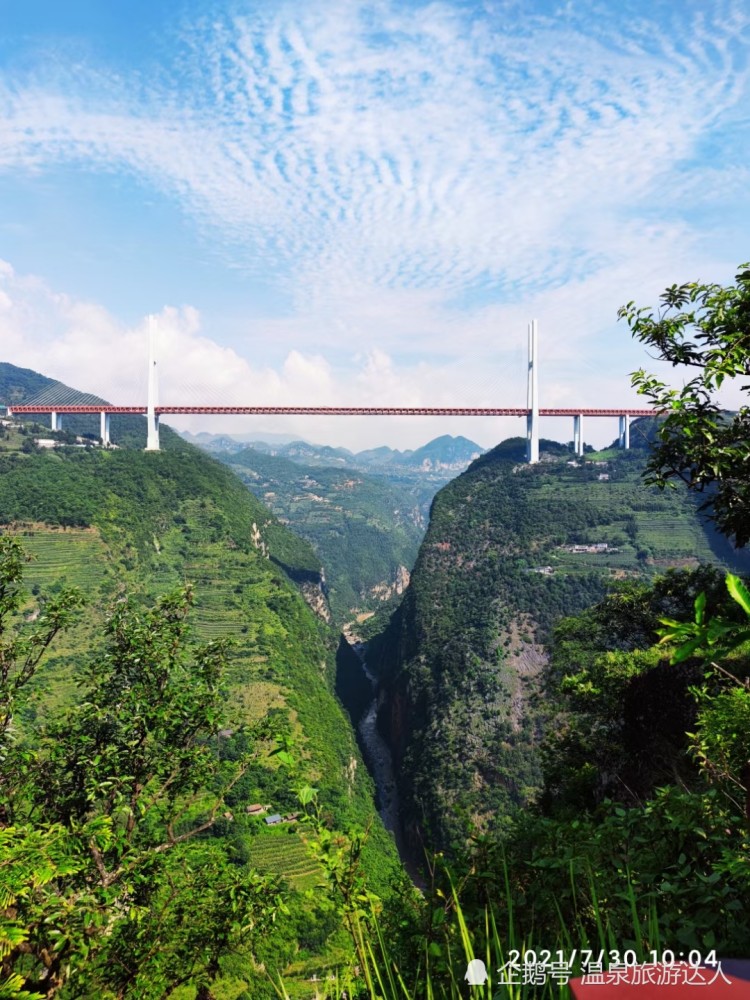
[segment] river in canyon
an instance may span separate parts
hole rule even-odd
[[[351,647],[358,657],[361,667],[371,686],[372,698],[361,718],[356,731],[366,764],[376,786],[378,811],[387,830],[393,834],[402,863],[415,885],[420,888],[424,885],[417,861],[407,847],[401,825],[398,788],[396,782],[391,751],[377,727],[378,701],[378,682],[367,666],[366,657],[366,645],[358,642],[350,642]]]

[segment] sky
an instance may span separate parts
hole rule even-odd
[[[120,403],[145,402],[148,315],[156,315],[162,404],[525,406],[527,322],[539,320],[540,404],[551,407],[639,406],[628,373],[656,367],[616,315],[625,302],[654,307],[666,286],[694,280],[728,283],[750,254],[750,10],[744,0],[374,0],[298,0],[258,3],[247,0],[65,0],[0,1],[0,358]],[[382,444],[414,448],[440,433],[464,434],[486,447],[523,430],[521,419],[227,418],[169,418],[184,429],[246,434],[283,433],[356,449]],[[616,437],[616,420],[587,421],[584,437],[598,446]],[[571,421],[542,420],[542,435],[570,440]]]

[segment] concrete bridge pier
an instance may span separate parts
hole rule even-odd
[[[149,412],[147,416],[147,438],[146,451],[160,451],[159,430],[159,415]]]
[[[111,443],[110,436],[110,414],[104,411],[100,412],[100,437],[103,447],[109,447]]]
[[[51,413],[51,431],[58,431],[62,430],[62,415],[53,410]]]
[[[574,427],[573,434],[574,454],[581,456],[584,452],[584,445],[582,433],[582,424],[583,414],[574,415]]]
[[[629,426],[630,418],[628,414],[624,414],[619,416],[619,443],[620,447],[626,450],[630,448],[630,439]]]

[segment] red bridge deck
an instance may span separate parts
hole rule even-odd
[[[528,416],[529,408],[449,407],[382,407],[284,406],[157,406],[154,411],[159,415],[172,414],[257,415],[405,416]],[[147,406],[117,406],[100,404],[70,405],[9,405],[8,411],[13,414],[92,414],[97,413],[146,415]],[[637,417],[654,415],[654,410],[624,407],[603,409],[581,408],[539,408],[539,417],[570,416],[608,417],[625,416]]]

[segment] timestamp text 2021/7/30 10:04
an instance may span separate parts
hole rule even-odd
[[[650,951],[640,964],[635,951],[573,949],[569,952],[542,949],[525,951],[509,950],[507,961],[497,971],[499,978],[497,985],[542,985],[549,981],[563,984],[580,974],[583,983],[596,984],[631,984],[650,983],[668,985],[688,984],[695,985],[709,984],[722,976],[721,965],[714,950],[704,954],[695,949],[683,952],[670,950]]]

